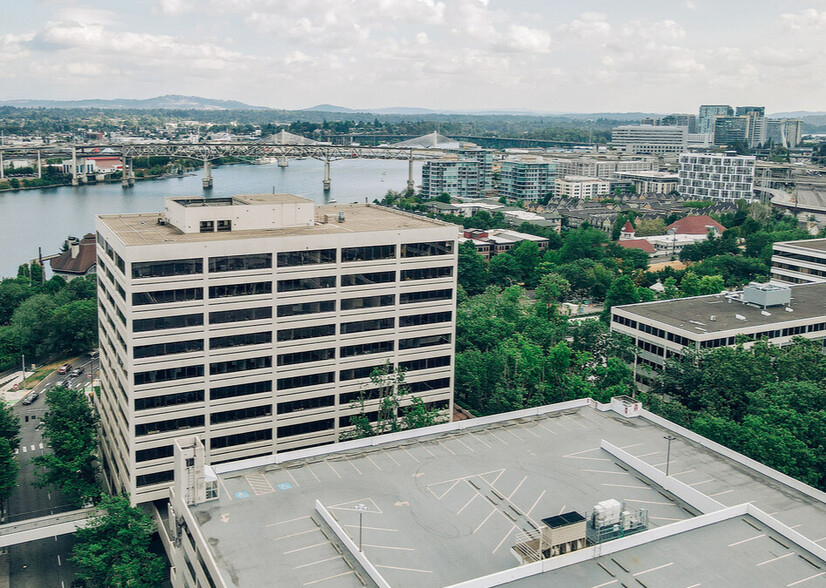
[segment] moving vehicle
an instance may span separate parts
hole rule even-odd
[[[34,391],[29,394],[22,400],[22,404],[25,405],[29,405],[33,403],[39,396],[39,393]]]
[[[72,370],[70,374],[70,377],[76,377],[83,373],[85,368],[81,366]]]
[[[58,374],[62,375],[68,374],[72,367],[72,363],[64,363],[58,370]]]

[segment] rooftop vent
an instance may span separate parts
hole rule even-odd
[[[791,304],[791,289],[787,286],[781,286],[770,284],[751,283],[743,289],[743,296],[742,301],[745,303],[752,303],[764,308],[767,307]]]
[[[746,317],[742,315],[738,314],[735,314],[735,318],[739,320],[744,321],[746,320]]]

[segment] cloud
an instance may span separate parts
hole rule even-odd
[[[780,15],[781,21],[786,28],[795,31],[818,31],[826,29],[826,10],[821,11],[813,8],[810,8],[795,14],[785,13]]]

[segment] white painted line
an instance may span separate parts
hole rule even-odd
[[[458,479],[452,483],[445,492],[438,496],[437,497],[434,492],[434,495],[439,500],[440,500],[450,492],[458,483],[462,481],[461,479]],[[429,486],[427,490],[430,490]]]
[[[439,440],[439,445],[455,456],[456,454],[453,450],[449,448],[446,444],[440,441]]]
[[[437,456],[432,452],[423,444],[421,442],[417,442],[418,445],[420,446],[432,456],[432,457],[437,458]]]
[[[721,495],[730,493],[735,491],[734,489],[730,489],[728,490],[727,490],[707,495],[710,497],[720,496]]]
[[[558,434],[556,432],[540,423],[536,423],[538,426],[554,435]]]
[[[392,461],[398,466],[400,466],[399,462],[397,462],[387,450],[383,449],[382,448],[382,452]]]
[[[641,458],[646,457],[658,454],[661,452],[659,451],[655,451],[653,452],[652,452],[636,456],[634,457]]]
[[[635,499],[623,498],[627,502],[633,502],[649,504],[662,505],[668,505],[670,506],[674,504],[671,502],[663,502],[651,501]]]
[[[684,474],[690,473],[695,471],[695,469],[688,469],[690,470],[686,470],[679,472],[671,474],[670,474],[672,477],[677,476]]]
[[[283,552],[285,555],[309,549],[316,547],[330,544],[328,540],[324,542],[307,546]]]
[[[508,443],[502,439],[492,431],[487,431],[488,433],[501,442],[506,445],[508,445]]]
[[[305,583],[302,585],[306,586],[314,584],[339,577],[355,573],[354,570],[349,570],[344,572],[331,576]]]
[[[613,460],[606,458],[596,458],[592,457],[578,456],[579,457],[575,457],[575,459],[580,459],[598,461],[600,461],[609,462]]]
[[[594,470],[590,469],[583,469],[582,471],[586,472],[595,473],[607,474],[622,475],[630,475],[628,472],[620,471]]]
[[[338,559],[342,556],[336,556],[332,557],[321,560],[314,562],[309,563],[300,565],[298,566],[292,568],[294,569],[298,569],[315,565],[319,564]]]
[[[512,527],[497,545],[492,552],[492,553],[496,553],[496,552],[507,539],[515,529],[513,528]]]
[[[675,562],[671,562],[666,564],[653,568],[632,574],[633,578],[650,572],[655,571],[672,566]]]
[[[567,415],[563,415],[563,417],[568,419],[568,420],[581,427],[585,429],[589,428],[571,417]]]
[[[459,443],[461,444],[470,451],[472,452],[476,452],[471,447],[464,443],[461,439],[457,438],[455,440]]]
[[[755,565],[758,567],[760,567],[769,563],[783,559],[790,556],[794,555],[794,552],[789,552],[789,553],[761,562]]]
[[[415,551],[415,548],[400,547],[388,546],[368,544],[364,544],[363,547],[370,547],[374,548],[394,550],[405,551]]]
[[[563,505],[558,514],[561,515],[565,510],[567,506],[568,505]]]
[[[787,588],[790,587],[795,586],[802,583],[812,579],[826,575],[826,572],[821,572],[819,573],[811,576],[797,581],[789,584],[787,584]]]
[[[491,487],[495,487],[495,484],[504,472],[506,470],[502,469],[497,476],[493,481],[494,482],[489,483]]]
[[[284,521],[273,523],[265,525],[265,527],[271,527],[279,525],[306,519],[310,518],[309,514],[306,516],[299,517],[292,519],[291,519]]]
[[[317,483],[320,483],[320,480],[313,470],[311,468],[309,464],[308,464],[304,466],[306,467],[306,469],[310,472],[315,479]]]
[[[426,570],[410,568],[399,567],[383,565],[375,564],[375,568],[391,569],[403,571],[406,571],[422,573],[434,573],[430,570]]]
[[[494,513],[498,512],[498,510],[494,508],[493,508],[491,512],[489,514],[477,527],[471,534],[475,534],[489,519]]]
[[[802,526],[802,524],[798,524],[796,525],[790,526],[791,529],[795,529],[801,526]]]
[[[630,449],[628,448],[636,447],[644,444],[642,443],[638,443],[630,445],[621,447],[620,448],[620,449],[625,450]],[[637,457],[639,457],[638,455]]]
[[[538,438],[542,438],[540,436],[525,426],[520,424],[518,426],[524,430],[526,432]]]
[[[613,487],[625,488],[638,489],[651,489],[647,486],[627,485],[603,483],[602,486]]]
[[[665,517],[657,517],[649,516],[648,518],[652,520],[661,520],[672,521],[672,522],[684,520],[686,519],[673,518]]]
[[[620,581],[615,579],[605,583],[594,586],[591,588],[602,588],[606,586],[609,586],[618,582],[618,581]]]
[[[320,528],[315,527],[314,528],[284,536],[278,537],[273,538],[274,541],[299,536],[318,531],[320,532]]]
[[[329,461],[325,460],[325,462],[333,472],[340,480],[342,477],[333,467],[330,463]]]
[[[511,499],[514,495],[519,489],[526,480],[528,476],[524,476],[523,478],[513,491],[507,498],[510,502]]]
[[[347,461],[359,475],[362,475],[362,473],[353,463],[350,459],[346,458],[345,457],[345,461]]]
[[[736,542],[728,545],[728,547],[732,547],[757,539],[767,536],[765,535],[767,534],[763,533],[758,535]]]
[[[58,565],[61,566],[62,564],[61,559],[59,553],[57,556]]]
[[[580,455],[587,452],[596,451],[602,449],[599,447],[588,449],[577,452],[564,455],[563,456],[563,457],[568,458]]]
[[[822,542],[822,541],[826,540],[826,537],[822,537],[824,538],[821,538],[813,541],[816,543]]]
[[[514,433],[510,428],[506,429],[505,430],[518,439],[523,442],[525,442],[526,441]]]
[[[470,436],[474,438],[484,445],[489,448],[493,448],[489,444],[479,437],[480,436],[474,435],[471,431]]]
[[[292,481],[292,482],[295,487],[299,487],[300,486],[292,474],[289,470],[285,468],[284,470],[288,475]]]
[[[413,455],[410,451],[405,448],[403,448],[406,453],[413,459],[418,463],[421,461]]]
[[[529,515],[538,504],[539,502],[545,494],[547,490],[543,490],[542,492],[531,507],[527,512],[526,515]]]
[[[65,584],[63,580],[61,580],[61,588],[65,588]]]
[[[714,479],[709,479],[689,484],[687,485],[694,487],[692,486],[700,485],[715,481]]]
[[[685,588],[699,588],[697,587],[701,586],[701,583],[697,583],[687,587]]]
[[[400,532],[396,529],[387,528],[383,528],[367,526],[363,526],[360,528],[371,530],[377,531],[396,532]],[[345,524],[344,527],[359,528],[359,525],[349,524]]]
[[[474,494],[471,498],[456,514],[457,515],[461,514],[471,503],[472,502],[480,495],[476,493],[474,493]]]

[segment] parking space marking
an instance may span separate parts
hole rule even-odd
[[[699,588],[697,587],[701,586],[701,583],[697,583],[687,587],[685,588]]]
[[[489,434],[501,442],[505,445],[509,445],[507,442],[502,439],[492,431],[487,431],[488,435]]]
[[[413,455],[408,449],[404,448],[402,449],[413,459],[418,463],[421,461]]]
[[[461,514],[479,495],[478,493],[474,493],[473,495],[467,502],[456,514],[457,515]]]
[[[605,474],[624,475],[631,475],[627,472],[623,471],[613,471],[601,470],[583,469],[582,471],[586,472],[595,473]]]
[[[447,490],[440,495],[436,495],[430,487],[431,486],[427,486],[428,490],[438,499],[436,500],[441,500],[445,496],[460,482],[464,480],[460,479],[457,479],[449,486]]]
[[[587,429],[588,427],[577,420],[574,419],[568,415],[563,415],[563,417],[568,419],[568,420],[581,427],[582,428]]]
[[[510,428],[505,428],[505,432],[506,431],[518,439],[519,441],[524,442],[526,441],[520,437],[513,432]]]
[[[489,448],[493,448],[490,445],[478,436],[473,434],[472,432],[469,432],[470,436],[477,440],[484,445]]]
[[[672,477],[677,476],[684,474],[690,473],[695,471],[695,469],[688,469],[690,470],[686,470],[679,472],[671,474],[670,474]]]
[[[361,475],[362,473],[353,463],[349,458],[345,458],[345,462],[346,460],[353,468],[356,472],[357,474]]]
[[[330,545],[329,541],[319,543],[283,552],[284,555],[289,554],[309,549],[325,545]]]
[[[445,444],[443,442],[439,441],[439,445],[455,456],[457,454]]]
[[[272,527],[280,525],[298,521],[301,520],[308,519],[311,517],[308,515],[300,517],[299,517],[287,520],[269,524],[265,525],[265,527]]]
[[[228,490],[226,487],[224,482],[221,476],[218,476],[218,480],[220,484],[230,501],[232,501],[233,500],[232,495]]]
[[[358,504],[369,503],[372,505],[372,511],[369,506],[367,511],[363,511],[378,514],[383,514],[383,512],[372,498],[367,497],[348,501],[327,507],[328,509],[347,510],[352,510],[352,507]]]
[[[541,423],[536,422],[537,426],[538,426],[554,435],[558,434],[557,433],[551,429],[545,426]]]
[[[537,434],[524,425],[520,424],[517,425],[526,432],[538,438],[541,438],[541,436]]]
[[[546,493],[546,490],[543,490],[542,492],[531,507],[527,512],[526,515],[530,516],[529,515],[538,504],[539,502]]]
[[[376,470],[382,471],[382,468],[368,455],[366,455],[366,458],[378,469]]]
[[[567,505],[563,505],[558,514],[560,515],[564,512],[565,512]]]
[[[341,479],[342,477],[333,467],[331,463],[327,460],[325,459],[324,461],[338,478]]]
[[[322,532],[319,528],[316,527],[311,529],[283,536],[273,538],[274,541],[303,535],[314,532]]]
[[[822,542],[822,541],[826,540],[826,537],[822,537],[824,538],[821,538],[813,541],[816,543]]]
[[[794,555],[794,552],[789,552],[789,553],[773,558],[764,561],[757,564],[755,565],[758,567],[783,559],[790,556]]]
[[[511,528],[507,533],[497,545],[492,552],[492,553],[496,553],[496,552],[502,545],[513,532],[513,531],[517,529]]]
[[[671,566],[675,563],[674,562],[670,562],[670,563],[665,564],[639,572],[632,574],[633,578],[650,572],[656,571]]]
[[[730,489],[707,495],[710,497],[720,496],[721,495],[730,493],[736,491],[733,489]]]
[[[331,576],[330,576],[309,582],[303,584],[303,586],[306,586],[314,584],[339,577],[355,573],[354,570],[350,570]]]
[[[379,568],[413,572],[424,573],[433,573],[432,570],[426,570],[410,568],[399,567],[383,565],[375,564],[374,567]]]
[[[625,502],[633,502],[649,504],[662,505],[666,505],[671,506],[675,504],[672,502],[661,502],[644,500],[624,498]]]
[[[457,438],[454,439],[461,444],[470,451],[473,452],[475,452],[475,450],[473,449],[457,437]]]
[[[311,468],[309,464],[306,464],[305,466],[306,468],[312,475],[316,480],[319,484],[320,482],[320,480],[313,470]]]
[[[292,474],[287,468],[284,468],[284,470],[290,478],[292,481],[295,487],[299,487],[300,486],[293,475]]]
[[[581,454],[599,450],[601,449],[600,447],[596,447],[594,448],[588,449],[577,452],[576,452],[569,454],[563,455],[563,457],[568,458],[570,458],[581,455]]]
[[[649,487],[647,486],[626,485],[618,484],[602,483],[602,486],[613,487],[623,488],[640,489],[649,489]]]
[[[498,512],[500,512],[497,508],[493,508],[491,512],[485,518],[477,527],[472,533],[473,534],[474,534],[490,519],[492,515]]]
[[[415,551],[415,548],[402,547],[388,546],[369,544],[363,544],[363,547],[370,547],[374,548],[394,550],[405,551]]]
[[[714,479],[709,479],[689,484],[688,485],[694,487],[692,486],[700,485],[715,481]]]
[[[642,445],[644,444],[642,443],[637,443],[631,445],[620,447],[620,449],[625,450]]]
[[[336,556],[317,561],[293,567],[294,570],[316,565],[330,561],[336,560],[341,558],[341,556]]]
[[[421,442],[417,442],[418,445],[422,447],[425,451],[431,455],[432,457],[437,458],[437,456],[431,451],[422,443]]]
[[[524,476],[523,478],[516,487],[513,491],[507,498],[510,502],[511,499],[523,484],[527,479],[527,476]]]
[[[261,473],[257,473],[244,476],[256,496],[268,494],[275,491],[267,478]]]
[[[647,457],[658,454],[661,452],[659,451],[655,451],[653,452],[652,452],[636,456],[634,457],[640,458]]]
[[[399,462],[396,461],[391,454],[387,450],[383,449],[382,448],[382,452],[392,461],[398,466],[400,466]]]
[[[757,535],[728,545],[728,547],[732,547],[737,546],[744,543],[749,542],[753,540],[761,538],[767,536],[765,535],[767,534],[764,533]]]
[[[592,587],[593,588],[602,588],[616,583],[620,580],[615,579]]]
[[[789,584],[787,584],[787,588],[798,585],[812,579],[826,575],[826,572],[822,572],[818,573],[808,577]]]
[[[379,531],[392,532],[399,532],[399,529],[384,528],[367,526],[361,526],[361,528],[369,530]],[[360,528],[359,525],[350,524],[346,524],[342,527]]]

